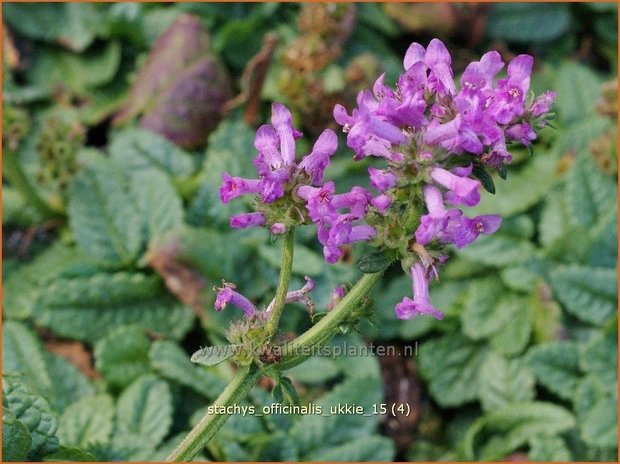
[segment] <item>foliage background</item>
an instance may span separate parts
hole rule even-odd
[[[225,363],[208,369],[190,364],[189,355],[201,346],[221,343],[234,311],[214,313],[212,286],[229,279],[257,303],[266,303],[273,293],[279,265],[278,247],[264,231],[231,231],[226,216],[247,206],[241,202],[225,208],[216,199],[222,171],[251,175],[254,128],[267,119],[272,99],[290,105],[306,135],[324,126],[335,101],[352,102],[358,87],[369,86],[382,69],[393,82],[408,44],[440,37],[452,52],[457,73],[488,49],[498,49],[506,58],[526,51],[537,58],[532,88],[557,91],[555,129],[544,129],[532,155],[516,149],[507,182],[495,178],[496,195],[486,194],[476,212],[503,214],[502,230],[457,253],[431,291],[434,304],[446,313],[445,321],[422,318],[405,321],[394,319],[393,305],[412,290],[407,278],[395,268],[374,292],[375,315],[332,343],[416,346],[417,357],[314,358],[289,372],[304,403],[339,404],[410,404],[410,416],[233,416],[198,458],[220,460],[492,460],[501,459],[614,461],[617,453],[617,85],[617,5],[613,3],[571,4],[357,4],[354,8],[283,4],[4,4],[3,103],[3,395],[3,460],[163,460],[229,380],[234,367]],[[299,234],[295,255],[293,287],[302,286],[304,273],[317,280],[317,308],[324,311],[330,289],[358,277],[351,257],[334,266],[326,265],[309,228]],[[139,112],[161,123],[161,108],[170,109],[171,101],[190,101],[184,111],[205,110],[210,122],[202,132],[181,116],[181,140],[160,129],[184,148],[137,125]],[[167,27],[186,12],[196,17],[210,38],[195,50],[153,46]],[[187,91],[152,84],[157,75],[196,85],[205,75],[170,65],[176,53],[216,70],[201,105],[194,104],[196,86]],[[244,69],[270,31],[280,38],[260,94],[243,77]],[[327,173],[344,186],[365,181],[365,169],[343,147]],[[50,211],[35,208],[11,182],[7,157],[15,158]],[[283,319],[285,333],[299,333],[311,324],[303,310],[291,306]],[[221,102],[240,92],[250,99],[229,111],[211,134]],[[258,407],[272,402],[268,380],[253,389],[248,401]],[[121,109],[132,114],[120,125],[111,119]],[[140,108],[140,89],[150,100]]]

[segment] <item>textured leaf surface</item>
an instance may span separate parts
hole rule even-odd
[[[122,436],[124,440],[135,441],[144,447],[155,448],[168,432],[172,422],[172,400],[168,384],[164,381],[153,376],[149,375],[141,377],[129,386],[118,399],[117,408],[117,435]]]
[[[566,461],[573,461],[570,451],[566,445],[565,441],[561,437],[547,436],[541,436],[539,437],[535,437],[530,440],[530,450],[528,454],[528,459],[531,461],[545,461],[549,462]]]
[[[141,375],[147,373],[150,368],[148,354],[151,344],[142,327],[129,326],[118,328],[101,339],[95,346],[94,352],[96,369],[101,372],[110,385],[122,388],[128,385]]]
[[[567,341],[559,341],[535,346],[528,354],[528,364],[532,369],[539,383],[540,383],[559,396],[564,399],[571,399],[574,394],[575,389],[580,376],[578,362],[578,347],[576,343]]]
[[[159,236],[181,225],[183,221],[183,206],[180,198],[166,175],[155,170],[152,170],[135,174],[132,179],[132,190],[135,196],[140,214],[145,228],[147,241]]]
[[[188,212],[189,222],[194,225],[204,225],[208,217],[213,223],[228,226],[228,216],[234,214],[246,211],[246,206],[249,200],[248,196],[235,199],[227,205],[223,205],[220,200],[218,191],[221,184],[223,171],[233,176],[252,178],[256,176],[256,172],[252,162],[256,150],[253,145],[254,139],[254,130],[242,121],[234,120],[225,120],[209,138],[205,161],[203,168],[204,176],[201,186],[192,203]]]
[[[50,395],[50,401],[51,405],[55,411],[62,412],[69,405],[79,400],[80,398],[94,394],[94,387],[90,380],[73,364],[60,356],[49,353],[44,353],[44,358],[47,370],[52,383],[52,392]]]
[[[557,80],[555,84],[556,98],[555,103],[559,116],[564,123],[569,123],[589,118],[595,111],[595,103],[599,97],[601,80],[594,72],[587,67],[573,61],[567,61],[562,64],[557,73]]]
[[[505,292],[500,282],[494,278],[475,280],[469,288],[468,295],[465,301],[461,319],[465,335],[474,340],[478,340],[494,334],[507,324],[510,319],[516,312],[524,309],[521,300],[515,297],[501,297]]]
[[[94,396],[86,397],[71,405],[65,410],[59,421],[58,436],[61,443],[66,446],[74,446],[82,448],[98,443],[103,444],[108,442],[114,426],[114,406],[112,398],[107,393]]]
[[[370,436],[351,441],[337,447],[322,449],[305,457],[305,459],[313,461],[323,460],[328,462],[349,461],[380,461],[387,462],[392,460],[395,452],[393,443],[389,438],[381,436]]]
[[[33,392],[45,397],[48,395],[52,386],[51,380],[47,371],[42,349],[39,341],[33,332],[28,329],[25,325],[14,321],[6,321],[3,326],[2,349],[2,366],[3,372],[11,372],[23,374],[23,380]]]
[[[589,155],[583,154],[577,158],[567,177],[567,191],[570,215],[575,224],[590,228],[600,218],[607,215],[610,210],[615,210],[617,191],[617,187],[612,179],[600,172]]]
[[[602,324],[616,311],[617,303],[617,282],[615,269],[586,267],[577,265],[570,266],[558,266],[550,272],[550,282],[556,297],[572,315],[583,321],[595,324]]]
[[[420,347],[419,358],[419,365],[422,373],[428,380],[431,393],[437,402],[445,407],[462,405],[478,398],[479,384],[479,372],[485,356],[484,350],[479,347],[468,342],[462,335],[450,334],[440,338],[427,341]]]
[[[464,443],[466,458],[471,460],[478,458],[482,460],[498,460],[508,453],[518,448],[529,440],[542,434],[551,435],[559,433],[572,428],[575,424],[575,420],[571,413],[565,409],[552,403],[536,402],[526,402],[522,403],[515,403],[487,414],[476,421],[468,431]],[[477,440],[483,430],[496,433],[499,439],[486,439],[486,445],[478,447]],[[480,449],[479,454],[474,450]]]
[[[617,436],[618,430],[617,419],[617,397],[614,385],[604,385],[596,376],[590,375],[580,381],[575,393],[574,402],[574,407],[579,423],[580,434],[583,440],[590,445],[605,448],[612,448],[617,447]]]
[[[135,273],[118,272],[120,273],[100,273],[93,276],[58,280],[49,286],[46,293],[41,296],[35,315],[37,323],[52,330],[57,334],[80,340],[91,341],[97,340],[119,326],[134,324],[148,330],[178,338],[184,335],[194,320],[193,312],[174,300],[165,292],[158,277]]]
[[[136,205],[128,190],[125,180],[116,166],[110,161],[101,157],[92,156],[87,166],[74,178],[71,186],[69,207],[70,227],[81,249],[104,265],[115,266],[127,265],[134,260],[141,246],[141,225]]]
[[[114,133],[109,149],[111,157],[128,172],[133,173],[156,169],[162,171],[170,176],[187,176],[191,174],[194,168],[194,164],[190,155],[160,135],[148,130],[136,128],[130,128]]]
[[[528,367],[520,360],[508,360],[496,354],[491,352],[487,356],[480,370],[480,386],[479,397],[484,410],[489,411],[502,407],[514,402],[519,402],[528,401],[534,399],[534,377]]]
[[[31,439],[31,445],[28,460],[39,460],[42,456],[55,451],[58,447],[58,440],[56,433],[58,424],[55,415],[52,413],[48,403],[45,399],[32,393],[24,386],[12,379],[7,381],[6,376],[3,380],[3,405],[15,415],[16,419],[20,422],[28,429]]]
[[[226,385],[225,381],[214,374],[211,370],[199,367],[191,363],[190,357],[180,346],[173,342],[162,340],[154,343],[149,353],[149,357],[152,365],[159,374],[166,378],[177,382],[182,385],[189,387],[209,398],[213,399],[217,397]]]
[[[319,446],[323,447],[343,444],[349,441],[369,434],[376,427],[378,416],[368,417],[353,415],[342,415],[334,414],[327,417],[309,414],[303,416],[295,424],[290,432],[291,439],[296,443],[301,456],[305,456],[314,449]],[[361,405],[370,412],[373,404],[380,401],[381,395],[381,386],[379,377],[352,377],[340,384],[331,391],[315,402],[322,407],[324,413],[329,414],[330,407],[353,403]]]
[[[29,431],[24,424],[17,419],[15,415],[10,410],[4,409],[2,417],[2,455],[3,461],[26,461],[31,447],[32,441]]]

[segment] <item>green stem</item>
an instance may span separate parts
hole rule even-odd
[[[329,341],[339,331],[339,325],[346,320],[351,313],[358,305],[361,299],[367,295],[383,274],[383,272],[369,274],[365,274],[358,281],[351,290],[333,309],[314,326],[291,342],[287,344],[282,357],[278,365],[278,369],[282,370],[290,368],[302,362],[313,354],[313,350]]]
[[[17,154],[6,149],[2,158],[2,174],[10,183],[26,200],[30,204],[40,213],[43,219],[48,219],[57,215],[40,196],[30,183],[17,160]]]
[[[241,367],[231,382],[220,395],[213,404],[214,415],[207,413],[188,435],[184,439],[172,453],[168,456],[167,461],[176,462],[185,462],[189,461],[204,448],[211,439],[223,425],[231,414],[227,413],[219,413],[218,408],[233,406],[241,402],[254,385],[260,374],[260,371],[255,365]]]
[[[348,294],[318,323],[287,346],[281,361],[273,366],[280,370],[288,369],[302,362],[308,357],[312,355],[312,350],[330,340],[337,331],[339,326],[357,307],[361,299],[365,297],[383,274],[382,272],[362,276]],[[211,414],[207,413],[166,460],[169,461],[189,461],[206,446],[209,441],[218,431],[231,414]],[[234,378],[213,404],[214,407],[233,406],[243,400],[263,371],[252,365],[247,367],[240,368]],[[284,287],[285,296],[290,276],[290,267],[292,262],[293,234],[292,229],[285,239],[283,258],[283,271],[288,268],[288,271],[281,274],[278,295]],[[281,308],[284,305],[282,298]],[[277,319],[274,326],[277,328]]]
[[[267,324],[267,334],[271,337],[277,332],[279,321],[285,305],[286,299],[286,295],[288,291],[292,270],[294,243],[294,237],[295,229],[291,227],[284,236],[280,275],[273,306],[269,320]]]

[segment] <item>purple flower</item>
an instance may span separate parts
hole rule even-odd
[[[441,193],[437,187],[430,185],[426,185],[423,189],[424,196],[428,214],[422,216],[420,224],[416,230],[414,235],[417,242],[423,245],[430,243],[433,239],[437,238],[444,243],[448,243],[450,238],[446,231],[450,223],[459,220],[462,214],[461,210],[446,210]]]
[[[281,235],[285,233],[286,232],[286,228],[284,224],[282,223],[274,223],[269,229],[271,233],[277,235]]]
[[[332,291],[330,295],[330,298],[328,303],[327,306],[328,311],[332,310],[338,303],[345,296],[347,292],[345,287],[343,286],[336,286]]]
[[[472,219],[464,217],[457,221],[452,221],[448,226],[446,232],[450,237],[450,241],[455,244],[457,248],[464,248],[476,240],[480,234],[490,235],[498,230],[503,219],[497,215],[482,215],[477,216]]]
[[[245,194],[257,194],[259,191],[259,180],[251,179],[244,179],[240,177],[233,177],[224,171],[222,178],[222,184],[219,190],[220,199],[222,203],[227,204],[232,199]]]
[[[428,86],[431,91],[435,91],[441,94],[447,93],[452,94],[456,93],[451,66],[451,58],[449,53],[443,42],[437,39],[432,39],[429,44],[426,50],[419,43],[412,43],[406,53],[404,60],[404,67],[407,70],[419,62],[423,62],[430,70],[428,81]]]
[[[528,55],[518,55],[509,64],[507,70],[508,77],[500,80],[491,105],[489,109],[494,116],[497,122],[501,124],[506,124],[516,117],[520,117],[524,112],[524,105],[525,99],[530,83],[530,76],[533,64],[533,58]]]
[[[238,228],[245,229],[243,228],[262,226],[265,222],[265,215],[261,212],[254,212],[252,213],[241,213],[236,215],[230,216],[230,226],[233,228]]]
[[[392,144],[400,145],[408,140],[399,128],[373,115],[373,111],[378,105],[369,91],[361,91],[357,97],[358,108],[353,110],[352,114],[349,116],[345,108],[339,104],[334,107],[333,115],[336,121],[343,127],[343,131],[347,133],[347,145],[355,151],[356,155],[353,159],[358,160],[368,156],[380,156],[390,160],[402,160],[402,155],[392,150]]]
[[[228,303],[229,303],[243,310],[246,316],[250,317],[254,315],[256,311],[255,306],[244,296],[234,290],[236,287],[230,283],[224,283],[224,286],[218,290],[215,303],[215,309],[219,311],[225,308]]]
[[[327,227],[322,225],[318,226],[318,238],[320,243],[324,245],[324,256],[327,262],[333,264],[343,255],[339,247],[340,245],[369,240],[375,236],[376,232],[372,226],[368,225],[362,225],[352,226],[351,221],[346,215],[341,215],[338,219]]]
[[[549,111],[554,101],[556,94],[551,91],[547,91],[536,98],[530,107],[530,111],[535,118],[541,116]]]
[[[389,195],[383,194],[371,200],[371,204],[376,208],[379,213],[383,215],[392,204],[393,200]]]
[[[469,206],[474,206],[479,203],[480,199],[480,191],[479,193],[480,182],[476,180],[465,177],[461,177],[441,168],[434,168],[430,170],[430,175],[433,180],[450,190],[446,194],[446,198],[449,203],[457,205],[461,204]]]
[[[530,145],[532,141],[536,139],[536,133],[528,123],[523,123],[519,124],[515,124],[507,128],[505,132],[508,139],[519,141],[522,145]]]
[[[312,185],[319,186],[323,181],[323,174],[330,161],[330,157],[333,155],[337,148],[338,142],[337,135],[331,129],[326,129],[321,134],[315,143],[312,152],[304,157],[300,163],[298,168],[305,171],[311,178]]]
[[[272,104],[272,124],[277,133],[280,140],[280,152],[284,165],[294,166],[296,155],[295,152],[295,135],[301,135],[301,133],[292,127],[292,116],[289,110],[282,104],[276,102]]]
[[[363,218],[367,211],[369,202],[373,198],[366,189],[355,185],[350,192],[336,195],[332,199],[332,205],[337,209],[348,208],[350,211],[346,217],[350,220],[355,220]]]
[[[432,306],[429,296],[428,287],[428,281],[424,268],[421,263],[417,263],[411,268],[413,292],[413,300],[407,297],[403,298],[401,302],[397,304],[395,308],[396,314],[399,319],[409,319],[416,316],[423,315],[430,315],[441,320],[444,316],[441,311]]]
[[[297,195],[306,201],[306,207],[312,221],[318,224],[332,221],[336,219],[338,215],[336,208],[331,204],[335,189],[335,185],[332,181],[325,183],[322,187],[300,186],[297,191]]]
[[[469,93],[477,91],[492,90],[493,82],[495,75],[503,68],[504,64],[498,51],[491,51],[484,54],[479,61],[471,62],[466,68],[461,78],[461,92],[467,92]]]
[[[374,188],[380,193],[390,188],[394,187],[397,183],[397,176],[393,172],[386,170],[381,170],[373,167],[369,167],[368,170],[370,178],[370,185]]]

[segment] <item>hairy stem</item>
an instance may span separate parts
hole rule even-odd
[[[17,154],[9,150],[5,150],[2,159],[2,171],[3,175],[10,183],[26,200],[30,204],[39,212],[43,219],[48,219],[57,215],[39,195],[27,178],[20,165],[17,159]]]
[[[330,312],[315,325],[290,343],[286,345],[283,355],[278,365],[278,369],[282,370],[290,368],[302,362],[313,354],[313,350],[329,341],[339,331],[339,325],[344,322],[382,276],[383,272],[365,274],[360,278],[351,290]]]
[[[312,355],[312,350],[326,343],[337,333],[339,325],[346,320],[381,277],[382,272],[362,276],[348,294],[320,321],[316,325],[287,345],[281,361],[277,364],[268,366],[283,370],[299,364]],[[218,431],[231,414],[211,414],[207,413],[198,425],[189,433],[175,450],[166,460],[171,461],[189,461],[206,446],[209,441]],[[240,369],[231,382],[213,404],[215,406],[232,406],[243,400],[263,371],[252,365]],[[283,258],[283,272],[280,279],[279,291],[283,288],[285,297],[290,275],[290,267],[292,263],[293,231],[285,239]],[[284,272],[286,261],[288,265],[288,272]],[[285,305],[282,299],[280,310]],[[277,328],[277,319],[274,326]]]
[[[178,462],[184,462],[189,461],[202,450],[227,420],[230,414],[217,411],[223,407],[233,406],[242,401],[254,385],[260,374],[259,370],[255,365],[241,367],[233,379],[216,400],[213,404],[215,415],[208,412],[187,436],[183,440],[173,452],[168,456],[167,461]]]
[[[271,337],[277,332],[279,321],[286,302],[286,295],[288,291],[292,270],[294,243],[294,237],[295,229],[291,227],[285,234],[283,238],[283,248],[279,281],[273,305],[267,326],[267,332]]]

